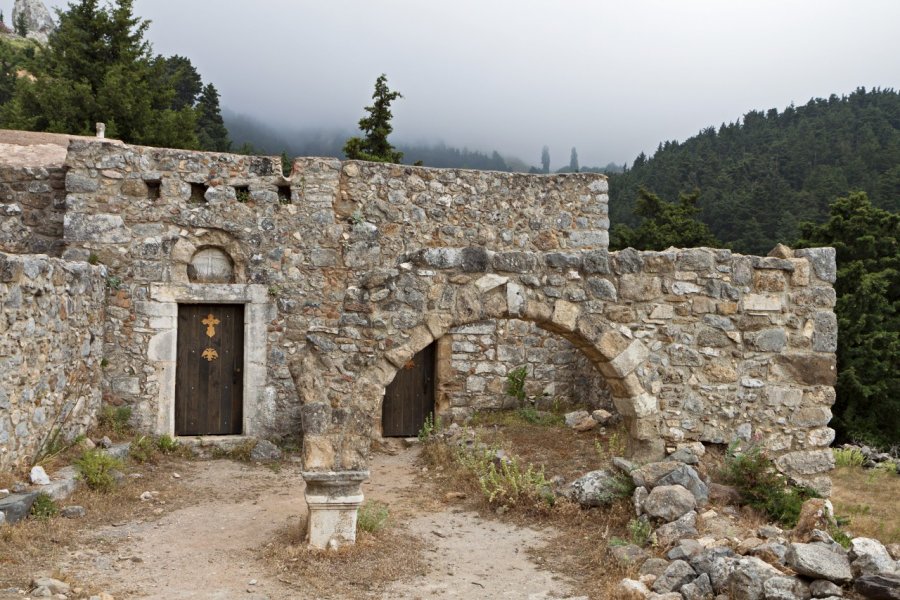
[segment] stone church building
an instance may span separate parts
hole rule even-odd
[[[373,436],[415,434],[428,413],[463,421],[476,409],[508,406],[507,374],[524,365],[529,395],[540,405],[564,400],[616,410],[626,423],[630,453],[640,460],[659,457],[677,441],[727,442],[758,438],[775,457],[778,467],[796,480],[828,492],[836,340],[834,251],[827,248],[796,250],[779,247],[768,257],[742,256],[720,248],[672,249],[660,252],[608,251],[607,179],[597,174],[535,175],[428,168],[299,157],[286,177],[279,159],[130,146],[113,141],[0,131],[0,454],[0,469],[26,464],[53,427],[73,436],[90,426],[103,402],[132,407],[133,423],[140,431],[177,436],[301,437],[313,544],[351,540]]]

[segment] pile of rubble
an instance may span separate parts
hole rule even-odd
[[[622,458],[613,459],[615,467],[589,473],[567,486],[568,496],[586,507],[610,503],[623,488],[623,477],[634,486],[633,502],[637,518],[653,528],[650,539],[665,552],[665,558],[653,557],[640,545],[624,543],[611,548],[616,560],[639,567],[639,578],[621,580],[616,598],[639,600],[745,600],[840,599],[851,590],[866,599],[900,599],[900,545],[885,546],[873,539],[855,537],[845,549],[828,532],[834,516],[828,500],[814,499],[805,502],[798,525],[790,532],[769,524],[752,530],[741,523],[737,490],[710,482],[699,464],[705,450],[702,444],[683,444],[664,461],[637,466]],[[722,507],[714,510],[708,506],[711,499]]]

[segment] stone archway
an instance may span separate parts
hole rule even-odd
[[[659,403],[656,397],[645,389],[635,370],[650,356],[649,349],[626,327],[613,325],[600,314],[584,314],[575,303],[527,296],[522,285],[508,277],[488,274],[459,290],[458,294],[463,301],[456,311],[436,312],[425,316],[425,324],[410,331],[406,340],[389,351],[359,379],[353,391],[356,398],[365,399],[368,414],[379,415],[385,387],[394,379],[396,372],[421,350],[450,332],[454,328],[487,319],[517,319],[534,323],[540,328],[565,338],[583,353],[605,378],[610,387],[614,404],[626,423],[629,437],[628,454],[641,461],[659,458],[664,454],[664,443],[657,430]]]
[[[664,452],[664,443],[658,429],[660,415],[658,399],[647,389],[638,373],[639,367],[650,357],[650,350],[627,327],[612,324],[600,311],[586,310],[576,302],[549,297],[538,289],[525,285],[519,276],[488,273],[480,276],[450,277],[445,292],[452,302],[439,303],[423,314],[420,323],[401,331],[389,348],[376,356],[370,365],[353,378],[349,391],[353,407],[336,409],[325,399],[327,386],[316,374],[329,369],[329,357],[310,352],[294,363],[292,370],[298,390],[303,389],[304,464],[310,513],[309,534],[311,544],[322,547],[353,541],[355,537],[356,508],[362,500],[359,486],[368,476],[368,449],[381,409],[385,388],[403,366],[419,352],[454,328],[487,319],[517,319],[534,323],[541,328],[565,338],[587,357],[608,382],[616,408],[625,421],[628,434],[628,454],[638,460],[660,459]]]

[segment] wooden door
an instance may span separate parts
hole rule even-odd
[[[433,343],[420,352],[402,368],[398,370],[394,379],[386,389],[383,405],[382,418],[382,436],[387,437],[405,437],[416,436],[424,425],[426,417],[433,414],[435,401],[435,368],[436,344]]]
[[[175,435],[225,435],[242,433],[242,398],[244,305],[203,305],[181,304],[178,310],[178,325],[175,410]]]

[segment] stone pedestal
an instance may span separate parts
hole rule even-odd
[[[342,472],[306,472],[302,474],[306,483],[305,497],[308,505],[308,518],[307,539],[310,546],[318,548],[336,548],[342,545],[355,543],[357,518],[357,510],[364,500],[360,484],[369,478],[369,471],[344,471]]]

